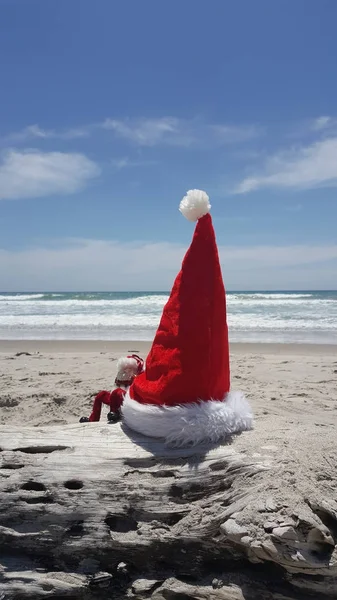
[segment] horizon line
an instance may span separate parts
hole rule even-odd
[[[20,290],[14,291],[12,290],[0,291],[0,295],[21,294],[57,294],[90,294],[131,293],[135,294],[139,293],[141,294],[145,293],[156,294],[170,294],[172,290],[95,290],[89,290]],[[300,293],[337,292],[337,288],[333,289],[318,288],[316,289],[311,288],[303,289],[295,289],[287,288],[273,289],[263,288],[261,289],[226,289],[226,293],[282,293],[286,292],[291,293]]]

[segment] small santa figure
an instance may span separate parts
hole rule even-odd
[[[115,388],[111,391],[101,390],[95,398],[92,411],[89,417],[81,417],[80,422],[95,422],[100,421],[102,404],[109,406],[110,410],[107,416],[109,423],[116,423],[121,419],[120,410],[127,390],[134,381],[135,378],[143,372],[144,366],[144,361],[137,355],[133,354],[119,359],[117,365],[117,375],[115,381]]]

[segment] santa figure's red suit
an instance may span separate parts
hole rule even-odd
[[[127,390],[134,380],[143,370],[144,361],[138,356],[134,354],[119,359],[117,365],[117,375],[115,381],[116,388],[111,391],[104,390],[99,392],[95,398],[92,411],[89,417],[82,417],[79,422],[94,422],[99,421],[101,416],[102,404],[108,405],[110,411],[107,419],[114,423],[119,418],[121,406]]]
[[[192,242],[186,254],[166,305],[149,354],[146,360],[146,368],[133,382],[126,392],[121,410],[124,423],[133,430],[150,437],[162,438],[170,445],[182,446],[208,442],[218,442],[230,434],[252,429],[253,419],[251,409],[242,392],[230,390],[230,364],[225,292],[214,231],[210,214],[209,196],[201,190],[190,190],[180,203],[180,211],[188,220],[197,221]]]

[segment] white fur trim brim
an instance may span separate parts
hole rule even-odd
[[[253,415],[249,404],[242,392],[234,391],[229,392],[222,401],[209,400],[191,404],[183,404],[175,406],[160,406],[140,403],[130,398],[128,389],[122,407],[123,421],[131,429],[146,436],[164,439],[167,445],[174,446],[189,446],[204,443],[213,443],[221,441],[231,434],[253,429]]]

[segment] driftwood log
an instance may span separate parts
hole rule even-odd
[[[123,426],[99,423],[39,428],[1,427],[0,432],[0,600],[12,600],[50,598],[92,599],[123,598],[162,600],[260,600],[321,599],[337,597],[337,495],[324,498],[308,485],[309,494],[291,491],[283,474],[286,468],[266,451],[258,454],[236,450],[236,444],[193,450],[168,450],[158,441],[151,441],[123,430]]]

